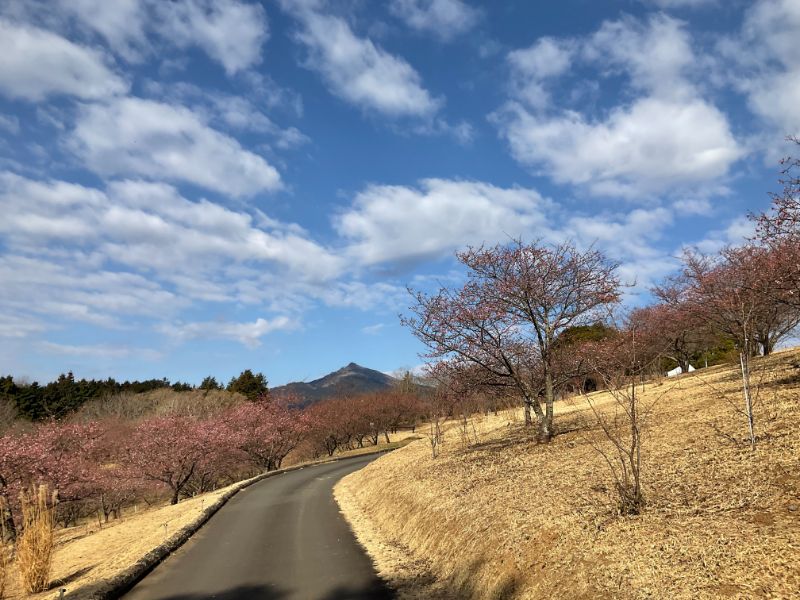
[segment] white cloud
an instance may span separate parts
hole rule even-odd
[[[114,182],[104,191],[64,182],[38,182],[5,172],[0,177],[0,203],[4,208],[4,219],[0,220],[0,235],[5,251],[0,258],[0,313],[47,317],[51,328],[64,321],[81,321],[108,328],[139,326],[140,319],[150,322],[173,317],[197,302],[238,303],[300,311],[295,305],[297,295],[321,297],[343,273],[343,260],[305,236],[302,229],[205,201],[191,202],[166,185],[139,181]],[[18,330],[17,321],[5,325],[9,331]]]
[[[603,122],[590,122],[576,112],[567,112],[557,117],[540,117],[530,113],[517,104],[510,104],[496,117],[503,135],[509,142],[513,156],[520,162],[533,166],[542,165],[556,181],[586,186],[593,193],[599,195],[616,195],[632,198],[645,194],[660,193],[682,186],[710,181],[725,175],[730,167],[742,154],[723,114],[713,106],[699,99],[683,102],[675,102],[647,97],[628,107],[617,108]]]
[[[509,58],[515,78],[511,93],[529,105],[511,100],[491,117],[508,143],[515,159],[560,182],[586,187],[592,194],[633,198],[671,192],[693,186],[714,185],[744,153],[732,133],[726,116],[702,96],[692,81],[691,70],[696,59],[683,24],[663,15],[655,15],[644,23],[630,18],[603,24],[597,32],[581,40],[541,40],[528,49],[510,53]],[[603,65],[610,69],[605,75],[626,74],[635,99],[612,108],[600,116],[591,116],[567,107],[558,108],[551,105],[546,84],[566,71],[576,59],[583,66]]]
[[[723,56],[731,72],[730,76],[736,87],[745,93],[751,110],[770,125],[775,137],[789,135],[800,135],[800,113],[797,109],[800,104],[800,65],[796,59],[797,51],[797,41],[800,37],[800,4],[794,0],[764,0],[753,5],[746,14],[741,32],[738,37],[725,39],[720,45]]]
[[[127,92],[128,84],[108,67],[104,55],[93,49],[78,45],[56,34],[32,26],[16,23],[0,18],[0,92],[10,97],[38,101],[52,95],[69,95],[84,99],[97,99]]]
[[[183,82],[166,85],[155,81],[149,81],[146,85],[146,92],[163,102],[171,104],[179,104],[192,107],[193,111],[203,116],[207,122],[218,128],[262,134],[273,138],[276,146],[283,149],[293,148],[309,142],[310,138],[294,127],[282,128],[270,119],[260,108],[262,104],[261,98],[253,98],[204,89],[198,86]]]
[[[0,338],[13,338],[22,339],[46,330],[46,326],[38,319],[33,318],[29,315],[25,314],[11,314],[5,311],[0,314]]]
[[[385,51],[367,38],[358,37],[343,18],[321,13],[317,2],[291,2],[283,0],[281,5],[298,20],[301,26],[294,38],[308,49],[306,65],[321,75],[332,93],[350,103],[391,116],[430,116],[439,109],[441,101],[432,97],[422,85],[420,76],[406,61]]]
[[[138,61],[148,49],[146,30],[148,23],[147,4],[142,0],[58,0],[58,8],[79,21],[82,25],[99,34],[114,51],[129,61]]]
[[[268,36],[268,24],[264,9],[260,3],[237,0],[182,0],[178,1],[146,0],[25,0],[0,6],[0,11],[17,19],[58,31],[71,39],[76,33],[89,38],[98,36],[117,54],[127,61],[137,63],[149,58],[162,57],[166,47],[199,48],[213,60],[221,64],[228,75],[240,73],[259,64],[261,60],[261,49]],[[169,57],[164,62],[174,63],[176,59]]]
[[[378,323],[373,325],[367,326],[361,328],[361,332],[367,335],[375,335],[379,334],[381,330],[385,328],[385,323]]]
[[[640,0],[644,3],[654,5],[660,8],[668,9],[679,8],[696,8],[713,5],[717,4],[719,0]]]
[[[212,58],[222,64],[227,74],[231,75],[256,65],[261,61],[261,48],[268,35],[268,30],[265,12],[262,6],[256,3],[251,4],[234,0],[186,0],[182,2],[156,1],[154,5],[156,9],[157,27],[163,37],[179,47],[199,46]]]
[[[596,64],[615,67],[628,74],[635,89],[662,97],[693,96],[693,86],[686,77],[686,72],[696,61],[689,37],[683,23],[665,15],[654,15],[646,23],[627,17],[617,21],[607,21],[584,43],[583,50],[584,58]]]
[[[16,116],[10,115],[6,115],[0,114],[0,129],[10,132],[10,133],[15,134],[19,132],[19,121]]]
[[[63,344],[45,341],[37,345],[43,350],[48,353],[68,356],[90,358],[97,360],[109,360],[136,357],[152,361],[159,360],[164,355],[156,350],[144,348],[137,348],[126,346],[102,344],[92,345],[77,345]]]
[[[480,16],[479,11],[460,0],[392,0],[390,7],[390,12],[402,20],[410,27],[418,31],[430,33],[444,41],[448,41],[454,37],[470,30],[478,23]]]
[[[120,176],[137,175],[145,177],[184,181],[233,196],[244,196],[281,187],[280,174],[263,158],[245,149],[233,138],[207,126],[200,117],[185,107],[131,97],[117,99],[105,104],[84,105],[81,109],[76,126],[70,137],[70,146],[85,162],[89,168],[102,175]]]
[[[436,179],[421,180],[419,187],[372,185],[357,194],[351,207],[336,217],[334,224],[338,232],[350,242],[348,253],[364,265],[392,261],[418,260],[427,257],[440,257],[468,244],[491,243],[505,241],[516,236],[534,237],[547,224],[543,213],[548,203],[534,190],[519,188],[501,188],[482,182]]]
[[[186,341],[194,339],[230,339],[238,342],[249,348],[255,348],[261,345],[261,338],[274,331],[295,329],[296,325],[289,317],[279,316],[273,319],[258,318],[253,322],[241,322],[215,321],[182,323],[162,326],[162,331],[171,337],[180,341]]]
[[[744,216],[739,216],[730,221],[725,228],[710,231],[704,238],[693,244],[687,244],[687,246],[691,246],[705,254],[713,254],[728,246],[736,246],[743,245],[750,238],[752,238],[755,232],[755,226],[754,222]]]
[[[538,109],[545,108],[550,100],[550,96],[543,82],[548,79],[562,75],[571,67],[575,50],[575,44],[570,40],[560,40],[544,36],[528,48],[521,49],[510,52],[507,57],[512,73],[512,93],[518,98],[526,102],[531,106]]]

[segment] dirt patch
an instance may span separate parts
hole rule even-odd
[[[755,453],[731,440],[745,436],[746,424],[723,397],[738,398],[737,379],[732,369],[719,368],[645,386],[643,399],[652,399],[670,389],[654,410],[644,443],[644,479],[647,508],[640,517],[617,517],[608,467],[591,445],[608,443],[592,422],[584,401],[562,402],[557,423],[563,433],[549,445],[535,445],[522,427],[517,414],[483,419],[480,443],[465,449],[453,427],[446,433],[441,455],[434,460],[424,439],[377,461],[339,482],[335,495],[360,540],[374,558],[380,572],[399,589],[402,597],[501,598],[639,598],[800,597],[800,499],[795,479],[800,463],[800,388],[786,383],[765,387],[757,420],[761,440]],[[769,370],[772,381],[784,382],[799,354],[795,350],[757,361]],[[611,400],[603,393],[594,393],[592,400],[610,411]]]

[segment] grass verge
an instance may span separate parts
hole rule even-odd
[[[746,446],[746,423],[729,406],[741,396],[736,369],[722,367],[645,385],[643,399],[662,396],[645,431],[643,469],[647,509],[637,517],[618,517],[609,469],[594,446],[608,444],[583,400],[564,401],[558,408],[559,435],[549,445],[536,445],[514,414],[480,420],[480,442],[465,448],[454,426],[446,433],[441,455],[434,460],[426,441],[407,446],[344,478],[334,490],[340,506],[380,571],[399,591],[400,598],[705,598],[800,597],[800,353],[792,350],[757,361],[764,371],[757,424],[760,444],[754,453]],[[602,392],[591,396],[600,410],[610,410],[614,403]]]

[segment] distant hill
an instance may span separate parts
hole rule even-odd
[[[270,393],[277,396],[293,394],[302,399],[302,407],[336,396],[352,394],[352,395],[385,390],[397,384],[399,380],[379,371],[363,367],[352,362],[346,366],[311,382],[294,382],[271,389]]]

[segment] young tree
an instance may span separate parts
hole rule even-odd
[[[223,389],[223,386],[217,382],[214,376],[206,376],[202,381],[199,387],[199,389],[208,391],[213,390],[219,390]]]
[[[254,401],[268,394],[268,387],[266,377],[261,373],[254,373],[249,369],[245,369],[238,377],[232,378],[227,387],[228,391],[239,393],[243,395],[249,400]]]
[[[746,246],[724,249],[716,259],[689,253],[685,255],[685,275],[690,284],[688,295],[691,304],[703,319],[734,339],[738,348],[742,380],[742,389],[751,447],[755,449],[756,439],[751,382],[751,357],[760,349],[762,354],[769,354],[780,339],[792,331],[800,321],[800,312],[791,308],[771,291],[776,271],[776,264],[769,250],[759,246]]]
[[[526,424],[532,424],[531,410],[535,413],[538,423],[538,440],[548,442],[553,434],[553,406],[556,389],[576,375],[554,343],[563,331],[576,325],[588,324],[604,317],[602,313],[619,300],[619,281],[615,271],[617,267],[596,250],[581,251],[568,243],[552,246],[516,241],[506,246],[471,248],[456,255],[469,270],[467,283],[458,291],[443,289],[433,296],[415,294],[414,316],[402,320],[430,350],[428,357],[438,359],[454,357],[480,367],[489,385],[503,385],[517,390],[525,406]]]

